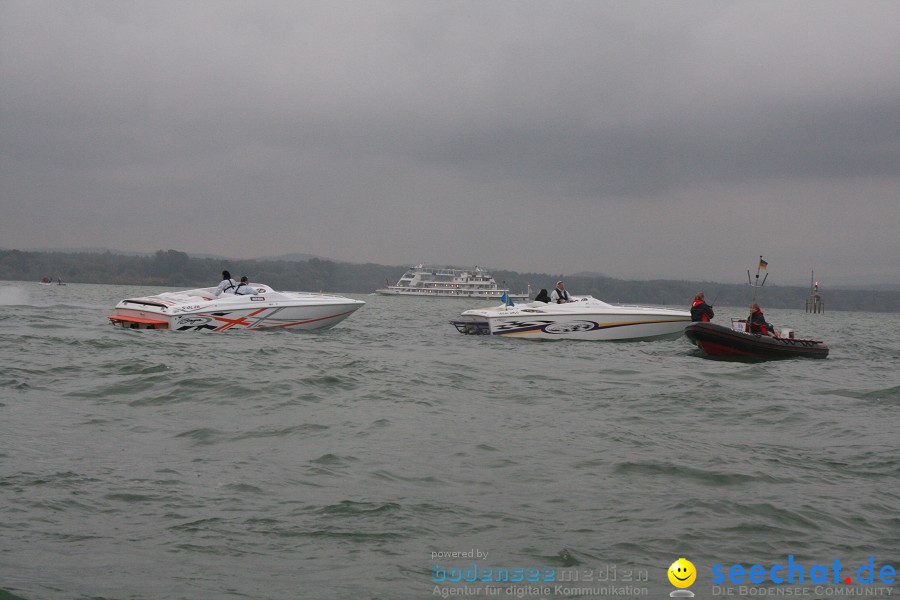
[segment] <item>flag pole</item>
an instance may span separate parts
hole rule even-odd
[[[754,290],[753,302],[756,303],[758,289],[764,286],[764,285],[768,275],[767,271],[760,284],[759,278],[760,270],[765,268],[767,266],[767,262],[764,260],[762,255],[760,255],[756,274],[755,278],[757,282],[753,283],[750,278],[750,270],[747,271],[748,277],[748,284],[755,289]]]

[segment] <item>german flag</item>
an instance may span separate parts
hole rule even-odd
[[[759,268],[761,270],[766,270],[767,265],[768,263],[764,260],[761,258],[760,257]]]

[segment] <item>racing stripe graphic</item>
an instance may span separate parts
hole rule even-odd
[[[600,324],[592,321],[582,320],[570,322],[561,322],[557,324],[555,321],[542,320],[528,321],[512,321],[498,326],[494,334],[503,336],[524,335],[543,332],[551,335],[607,329],[640,325],[680,322],[685,319],[662,319],[658,320],[622,322]]]
[[[213,330],[216,331],[224,331],[232,327],[238,326],[242,326],[248,329],[251,325],[247,318],[252,317],[269,309],[263,307],[245,316],[242,316],[236,319],[229,319],[224,316],[210,315],[216,320],[225,322],[225,324]]]
[[[290,321],[278,318],[278,314],[290,307],[263,307],[246,315],[231,318],[232,312],[225,312],[201,313],[195,315],[196,318],[221,323],[217,326],[209,324],[190,325],[179,327],[179,330],[193,329],[198,330],[205,329],[217,332],[221,332],[234,328],[239,329],[260,330],[295,327],[344,317],[353,313],[355,309],[321,317],[296,321]]]
[[[255,329],[269,329],[289,327],[300,325],[332,319],[345,316],[355,311],[352,310],[337,314],[319,318],[273,325],[262,325],[258,327],[252,327]]]

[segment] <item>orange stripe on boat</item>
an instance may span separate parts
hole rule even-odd
[[[234,319],[227,319],[229,318],[214,315],[213,318],[219,321],[224,321],[225,324],[215,329],[216,332],[226,330],[237,325],[249,326],[250,324],[246,319],[248,317],[252,317],[268,309],[270,307],[261,307],[261,308],[247,315]]]
[[[108,315],[108,319],[114,322],[130,322],[157,325],[168,325],[168,321],[125,315]]]

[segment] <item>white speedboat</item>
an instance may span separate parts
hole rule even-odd
[[[533,339],[566,339],[611,341],[616,340],[642,340],[678,337],[682,335],[686,326],[691,322],[690,311],[658,307],[630,305],[611,305],[589,296],[573,297],[573,301],[563,304],[536,302],[512,306],[502,305],[492,308],[467,310],[451,322],[461,333],[495,335]]]
[[[388,285],[384,288],[376,290],[378,294],[392,296],[471,298],[500,300],[504,295],[517,300],[526,299],[531,295],[531,291],[520,293],[512,293],[506,288],[500,288],[492,275],[476,265],[473,269],[465,268],[429,266],[424,264],[419,264],[406,271],[395,285]]]
[[[215,298],[215,287],[163,293],[150,296],[124,299],[116,305],[116,312],[108,317],[113,325],[131,329],[169,329],[179,331],[224,331],[234,329],[263,330],[280,329],[311,330],[327,329],[339,323],[365,304],[363,301],[332,295],[298,292],[276,291],[265,285],[252,283],[256,293],[249,295],[238,295],[226,292]]]

